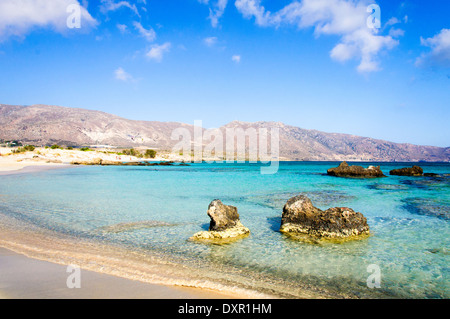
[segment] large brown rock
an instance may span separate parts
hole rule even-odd
[[[330,208],[324,211],[314,206],[309,198],[303,195],[299,195],[288,200],[283,209],[282,220],[280,230],[281,232],[291,234],[300,234],[323,238],[354,238],[369,234],[369,227],[367,223],[367,219],[360,213],[346,207],[338,207]]]
[[[209,204],[207,213],[211,220],[210,222],[209,231],[202,231],[195,234],[190,239],[227,239],[245,236],[249,234],[250,230],[244,226],[240,221],[238,212],[236,207],[223,204],[220,200],[216,199]]]
[[[331,168],[327,170],[327,174],[332,176],[341,177],[369,178],[385,177],[379,166],[369,166],[368,168],[364,168],[361,166],[355,165],[349,166],[346,162],[342,162],[338,167]]]
[[[390,175],[407,176],[423,176],[423,170],[421,167],[414,165],[415,166],[398,169],[395,169],[390,171]]]
[[[239,221],[239,215],[236,207],[229,205],[224,205],[220,200],[216,199],[210,203],[208,208],[207,215],[211,218],[209,230],[212,231],[222,231],[228,228],[236,226],[237,221]]]

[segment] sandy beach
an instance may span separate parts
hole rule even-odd
[[[193,288],[173,287],[146,283],[81,269],[81,288],[68,288],[66,282],[68,277],[71,273],[67,273],[67,266],[30,258],[7,249],[0,248],[0,299],[126,299],[211,299],[232,298],[228,295]]]
[[[0,175],[8,175],[14,173],[25,173],[34,171],[38,170],[42,170],[54,168],[62,168],[69,166],[66,164],[48,163],[44,161],[40,162],[36,161],[17,161],[18,158],[15,156],[2,156],[0,159]]]
[[[151,161],[159,162],[162,161],[174,161],[181,162],[184,160],[181,156],[167,152],[158,152],[155,158],[140,158],[135,156],[125,155],[117,155],[118,151],[104,150],[95,150],[83,151],[76,149],[72,150],[64,149],[54,149],[41,147],[34,150],[16,154],[13,154],[11,148],[0,148],[0,174],[27,169],[29,171],[37,169],[43,169],[65,167],[75,162],[81,163],[86,162],[91,162],[99,159],[110,162],[128,162]],[[35,167],[32,169],[29,167]]]
[[[81,268],[82,287],[78,288],[69,289],[66,284],[67,277],[71,274],[67,272],[67,265],[40,260],[13,251],[0,246],[0,299],[101,299],[211,299],[236,298],[236,296],[202,289],[161,285],[148,283],[97,272]],[[44,170],[65,168],[71,166],[70,162],[74,160],[91,160],[98,157],[109,160],[115,160],[117,155],[107,155],[101,152],[84,152],[78,151],[41,149],[38,156],[36,151],[17,155],[0,156],[0,176],[31,173]],[[138,160],[138,158],[127,156],[126,160]],[[162,157],[155,160],[167,160]],[[1,153],[5,154],[4,148]]]
[[[20,231],[15,229],[10,220],[3,218],[0,224],[0,298],[13,299],[225,299],[248,298],[249,296],[230,292],[193,286],[187,279],[185,284],[179,281],[175,284],[169,281],[165,275],[168,264],[150,257],[150,262],[144,262],[140,256],[117,247],[96,245],[81,239],[62,236],[55,240],[49,232],[30,225],[29,231]],[[76,265],[80,271],[80,288],[68,288],[67,284],[68,278],[73,272],[68,265]],[[168,265],[174,269],[178,265]]]

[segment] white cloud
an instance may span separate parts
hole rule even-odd
[[[241,59],[241,56],[239,55],[233,55],[232,57],[232,61],[236,63],[240,63]]]
[[[222,16],[224,13],[225,9],[227,5],[228,0],[217,0],[217,1],[213,7],[214,8],[210,8],[209,20],[210,19],[211,20],[211,24],[214,28],[218,26],[219,20]]]
[[[71,14],[67,12],[69,5],[80,5],[81,23],[81,29],[94,27],[98,23],[89,13],[85,7],[81,6],[79,2],[75,0],[23,0],[19,1],[15,0],[0,0],[0,41],[6,39],[11,36],[22,37],[24,36],[35,28],[50,28],[58,32],[63,33],[68,32],[67,21]]]
[[[134,78],[123,69],[124,68],[118,67],[114,72],[115,79],[126,82],[130,81],[134,81]]]
[[[117,2],[113,0],[101,0],[101,4],[100,9],[103,13],[106,13],[110,11],[115,11],[124,7],[129,9],[139,16],[139,13],[137,8],[135,4],[132,4],[127,1],[119,1]]]
[[[249,19],[255,16],[255,21],[257,25],[263,26],[267,26],[274,23],[271,22],[271,12],[269,11],[266,12],[265,8],[260,4],[260,0],[236,0],[235,5],[238,10],[244,17]]]
[[[116,25],[119,30],[122,34],[127,32],[128,28],[126,25],[122,24],[118,24]]]
[[[425,39],[421,37],[421,45],[426,46],[431,48],[431,52],[424,54],[416,60],[416,66],[435,66],[450,67],[450,29],[443,29],[433,37]]]
[[[386,22],[385,27],[393,25],[400,23],[402,22],[395,17],[393,17],[391,18]]]
[[[225,10],[228,3],[228,0],[218,0],[214,1],[204,0],[199,0],[197,1],[201,3],[210,6],[208,19],[211,21],[211,25],[215,28],[217,27],[219,23],[219,19],[223,16]]]
[[[390,35],[379,35],[377,29],[372,29],[367,26],[367,19],[369,15],[367,11],[368,2],[364,0],[311,0],[293,1],[280,10],[274,13],[266,10],[261,4],[261,0],[236,0],[235,5],[238,10],[244,17],[249,19],[254,18],[257,25],[265,27],[279,27],[283,25],[292,25],[301,28],[314,28],[315,36],[326,35],[337,35],[341,37],[339,42],[330,52],[331,58],[343,62],[357,58],[360,62],[357,68],[359,72],[371,72],[379,69],[377,55],[384,49],[391,49],[399,43]],[[396,23],[397,20],[390,19],[389,23]]]
[[[404,35],[405,33],[405,31],[401,29],[397,28],[391,28],[389,31],[389,35],[394,38],[396,38]]]
[[[393,26],[402,23],[402,21],[395,17],[391,17],[384,25],[382,31],[384,31],[388,29],[389,28],[388,34],[393,38],[397,38],[403,36],[404,36],[405,32],[404,30]]]
[[[216,37],[208,37],[203,40],[206,45],[210,47],[214,46],[217,42],[218,38]]]
[[[170,51],[171,46],[171,42],[167,42],[161,45],[156,45],[158,44],[153,45],[149,51],[146,55],[149,58],[156,61],[157,62],[161,62],[164,54],[169,51]]]
[[[144,28],[141,23],[134,21],[136,22],[133,22],[134,27],[139,31],[140,35],[144,37],[147,41],[152,42],[156,39],[156,33],[153,28],[147,29]]]

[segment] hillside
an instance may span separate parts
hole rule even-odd
[[[73,146],[92,145],[110,145],[120,147],[136,147],[143,146],[165,150],[170,150],[177,141],[171,141],[171,134],[176,128],[183,127],[189,130],[193,136],[193,125],[173,122],[141,121],[129,120],[103,112],[82,109],[43,105],[22,106],[6,105],[0,104],[0,140],[18,140],[28,144],[41,145],[48,145],[56,143]],[[450,148],[395,143],[371,138],[337,133],[327,133],[314,130],[308,130],[275,122],[259,122],[251,123],[234,121],[220,128],[223,132],[228,128],[254,129],[258,132],[260,128],[269,128],[278,127],[280,134],[280,157],[285,160],[374,161],[450,161]]]

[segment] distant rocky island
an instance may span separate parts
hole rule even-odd
[[[103,112],[83,109],[44,105],[21,106],[0,104],[0,140],[4,141],[15,140],[28,144],[40,146],[57,144],[71,146],[106,145],[120,147],[145,147],[161,150],[170,150],[178,142],[171,139],[172,132],[177,128],[182,127],[193,133],[194,125],[172,122],[142,121],[129,120]],[[450,162],[450,148],[395,143],[371,138],[337,133],[327,133],[314,130],[309,130],[287,125],[277,122],[259,122],[251,123],[235,121],[219,128],[221,131],[230,128],[254,129],[278,127],[280,135],[280,160],[313,161],[361,161],[374,162],[378,161],[395,162],[417,162],[421,161],[436,162]]]
[[[341,177],[361,177],[368,178],[385,177],[379,166],[369,166],[368,168],[364,168],[358,165],[350,165],[346,162],[342,162],[338,167],[331,168],[327,170],[327,174],[332,176]]]

